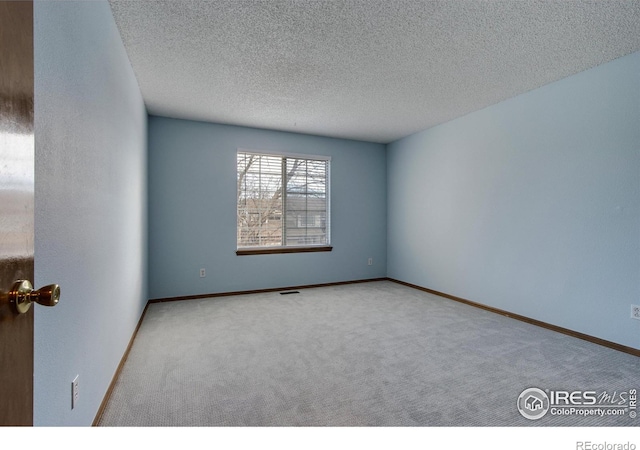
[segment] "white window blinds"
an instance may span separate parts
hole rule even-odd
[[[326,246],[330,244],[329,190],[329,159],[324,157],[313,157],[305,155],[268,154],[239,150],[237,156],[237,248],[293,247]]]

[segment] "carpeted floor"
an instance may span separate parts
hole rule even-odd
[[[103,426],[588,426],[640,426],[640,418],[630,418],[628,407],[623,416],[547,415],[537,420],[525,419],[517,409],[518,396],[527,388],[536,387],[544,391],[592,391],[610,396],[609,403],[625,398],[631,389],[640,389],[640,358],[387,281],[300,290],[299,294],[268,293],[151,304],[99,424]]]

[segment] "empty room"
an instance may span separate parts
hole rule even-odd
[[[32,2],[32,63],[31,119],[32,227],[32,274],[3,277],[3,320],[32,320],[33,384],[25,395],[31,414],[24,423],[48,427],[638,427],[636,394],[640,381],[640,2],[628,0],[572,1],[264,0],[97,1]],[[36,288],[57,283],[60,297],[46,303],[46,289],[30,295],[11,287],[15,279],[30,278]],[[3,380],[11,377],[9,357],[3,359]],[[4,143],[28,141],[5,131]],[[11,174],[7,158],[0,162],[0,175]],[[29,297],[41,305],[19,309]],[[15,190],[16,183],[3,182],[0,189]]]

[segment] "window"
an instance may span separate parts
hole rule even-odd
[[[305,251],[330,251],[329,182],[329,158],[304,155],[274,154],[239,150],[237,154],[237,254],[279,253]]]

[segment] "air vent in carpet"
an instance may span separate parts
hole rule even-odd
[[[280,295],[298,294],[299,294],[299,291],[283,291],[285,292],[280,292]]]

